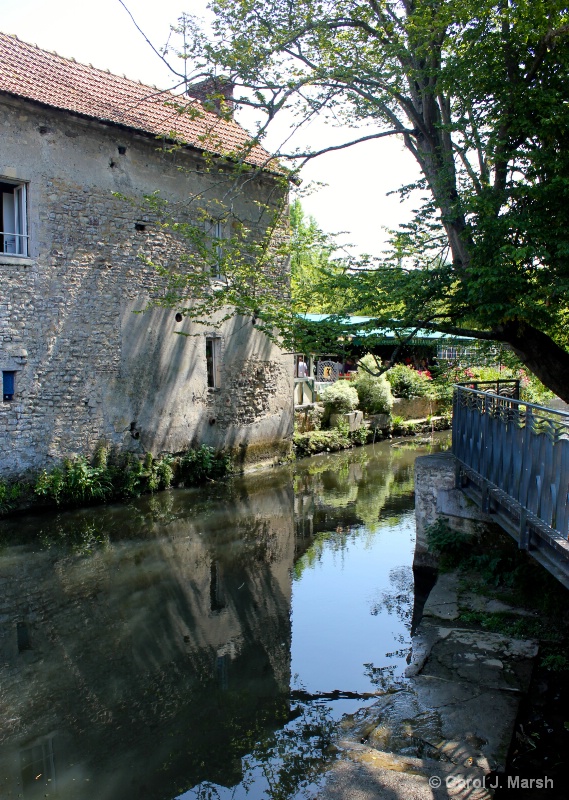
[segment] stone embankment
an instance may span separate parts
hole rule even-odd
[[[505,775],[506,762],[521,698],[528,692],[538,641],[484,631],[467,622],[479,614],[508,614],[513,618],[531,615],[527,610],[515,608],[465,588],[476,584],[475,577],[451,572],[440,574],[428,596],[415,632],[405,680],[392,686],[376,703],[345,719],[339,743],[340,757],[328,774],[317,800],[437,800],[445,798],[484,800],[492,796],[495,789],[507,786]],[[455,467],[452,455],[445,453],[419,458],[416,462],[416,509],[417,531],[414,567],[436,567],[436,558],[428,551],[426,529],[441,515],[464,534],[476,534],[488,520],[466,501],[455,487]]]
[[[444,798],[479,800],[491,797],[494,789],[503,784],[507,755],[521,698],[528,689],[538,645],[534,640],[522,640],[461,625],[460,618],[468,611],[501,612],[523,615],[527,612],[461,589],[458,574],[450,573],[440,575],[425,604],[422,619],[413,638],[413,648],[406,681],[396,686],[371,706],[344,720],[339,743],[341,757],[328,774],[324,786],[318,795],[318,800],[369,800],[380,798],[387,800],[438,800]]]

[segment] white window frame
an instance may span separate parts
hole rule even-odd
[[[13,192],[2,192],[2,223],[0,227],[0,235],[2,242],[2,255],[17,257],[28,257],[29,249],[29,242],[27,216],[27,183],[20,181],[16,181],[0,176],[0,183],[14,187]],[[12,203],[7,200],[10,196],[14,197]]]
[[[459,357],[459,347],[456,345],[451,345],[446,344],[442,345],[439,345],[437,349],[437,360],[453,361],[457,361]]]
[[[219,219],[211,218],[206,225],[206,233],[209,239],[208,249],[210,249],[212,257],[212,261],[210,266],[211,276],[215,281],[226,281],[226,276],[223,271],[223,266],[224,252],[223,241],[227,239],[227,228],[225,222]]]
[[[221,350],[222,340],[220,336],[216,335],[206,335],[205,339],[206,357],[206,368],[208,389],[214,390],[220,388],[221,384]],[[208,352],[209,347],[211,347],[211,362]]]

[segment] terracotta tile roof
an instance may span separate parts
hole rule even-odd
[[[249,137],[246,131],[232,120],[221,119],[216,113],[205,111],[200,101],[166,92],[65,58],[21,41],[16,36],[0,33],[0,92],[34,101],[48,106],[105,122],[115,123],[140,132],[175,139],[209,153],[228,155],[246,147]],[[256,146],[243,159],[250,164],[274,169],[277,165],[263,148]],[[180,113],[178,107],[182,104],[190,109],[190,113]]]

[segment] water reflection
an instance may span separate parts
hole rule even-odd
[[[3,588],[0,610],[0,794],[4,797],[116,800],[134,798],[289,798],[305,796],[323,762],[332,758],[333,704],[295,700],[291,687],[321,698],[331,692],[366,692],[397,676],[412,603],[410,576],[412,469],[415,453],[378,446],[338,455],[314,458],[295,466],[196,490],[173,491],[125,505],[5,522],[1,528],[0,574]],[[358,602],[351,597],[354,587],[360,587]],[[339,656],[351,649],[351,661]]]

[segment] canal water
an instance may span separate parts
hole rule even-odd
[[[314,797],[322,769],[339,755],[334,743],[339,721],[403,679],[409,649],[413,598],[412,558],[414,542],[413,465],[416,456],[441,446],[439,441],[421,446],[380,444],[343,453],[318,456],[292,465],[194,489],[173,490],[126,504],[50,515],[21,517],[0,524],[0,798],[83,800],[261,800],[288,800]]]

